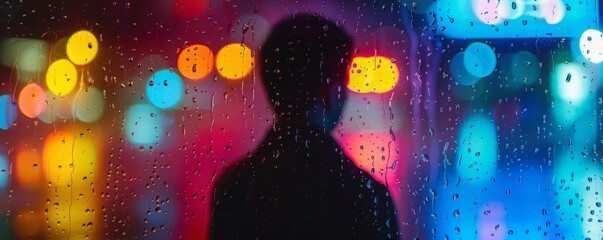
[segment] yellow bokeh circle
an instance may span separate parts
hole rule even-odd
[[[55,186],[65,186],[69,185],[75,189],[80,189],[88,187],[92,181],[98,165],[98,161],[97,148],[93,137],[89,134],[75,133],[68,131],[59,131],[52,132],[46,139],[45,138],[42,156],[46,179]]]
[[[254,58],[252,50],[248,47],[243,44],[237,43],[229,44],[218,51],[215,62],[218,73],[223,77],[230,80],[238,80],[248,76],[253,68],[254,64]]]
[[[52,63],[48,69],[46,76],[46,81],[48,89],[53,93],[58,96],[64,96],[68,94],[73,90],[77,83],[77,71],[74,65],[68,60],[64,59],[60,59]]]
[[[98,50],[98,42],[95,36],[91,32],[84,30],[74,33],[68,40],[66,46],[66,52],[68,57],[74,64],[79,65],[83,65],[87,64],[94,59],[97,54]]]
[[[377,93],[384,93],[393,89],[398,82],[399,76],[399,71],[397,66],[390,59],[379,56],[374,56],[372,57],[357,57],[353,58],[349,76],[349,81],[348,88],[353,91],[360,93],[368,93],[372,92]]]

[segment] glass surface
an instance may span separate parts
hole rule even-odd
[[[91,0],[71,1],[37,0],[7,0],[0,4],[0,239],[514,239],[603,239],[602,93],[603,31],[601,24],[601,3],[597,0],[359,0],[326,1],[302,0]]]

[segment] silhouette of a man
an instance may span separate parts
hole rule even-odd
[[[273,29],[260,53],[260,63],[265,86],[276,113],[275,124],[263,143],[251,157],[232,166],[225,171],[218,182],[214,194],[212,232],[212,239],[375,239],[398,238],[396,215],[389,193],[384,186],[374,181],[371,176],[357,168],[328,134],[339,120],[342,107],[346,98],[345,89],[349,59],[352,51],[352,40],[341,28],[331,21],[315,15],[299,14],[283,20]]]

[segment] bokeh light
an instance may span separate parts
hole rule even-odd
[[[11,68],[13,67],[17,69],[17,76],[19,80],[28,81],[42,73],[48,67],[49,43],[43,40],[23,38],[9,38],[0,42],[0,63],[5,66]]]
[[[498,220],[500,224],[499,229],[506,225],[505,235],[503,239],[512,240],[522,240],[531,237],[530,239],[556,239],[543,237],[544,233],[556,228],[556,226],[546,224],[543,226],[543,222],[553,221],[557,216],[553,211],[545,211],[556,207],[553,198],[557,191],[548,191],[552,187],[552,182],[546,179],[551,179],[550,172],[545,171],[543,172],[536,159],[526,159],[527,161],[522,164],[506,168],[504,173],[499,173],[496,180],[501,184],[500,190],[495,198],[504,203],[504,209],[497,208],[498,211],[504,211],[504,218]],[[492,211],[481,211],[477,214],[490,213],[494,213],[493,208]]]
[[[161,190],[157,191],[152,191],[144,192],[141,197],[132,202],[133,206],[132,207],[134,211],[133,217],[139,221],[145,223],[143,231],[148,233],[148,236],[152,238],[163,239],[169,239],[170,237],[168,232],[176,227],[177,221],[177,211],[178,207],[177,202],[177,198],[167,190]],[[152,231],[152,229],[158,226],[162,226],[163,231],[159,230]]]
[[[603,59],[603,33],[598,30],[594,29],[587,29],[581,36],[579,41],[579,45],[580,51],[584,57],[589,61],[595,63],[600,63]]]
[[[179,19],[186,20],[190,20],[201,17],[208,9],[209,5],[209,0],[174,0],[172,4],[172,13]]]
[[[520,51],[512,55],[509,69],[511,73],[512,78],[516,81],[520,82],[524,85],[529,85],[535,82],[540,78],[541,68],[542,68],[541,63],[537,56],[530,52],[526,51]]]
[[[547,23],[551,25],[554,25],[562,21],[565,16],[566,7],[562,0],[543,0],[545,1],[541,1],[540,8],[539,7],[540,13],[544,18]]]
[[[58,96],[64,96],[70,93],[75,87],[77,83],[77,71],[74,65],[66,59],[61,59],[52,63],[48,69],[46,76],[46,82],[49,90]]]
[[[178,57],[177,64],[179,72],[185,77],[192,80],[198,80],[202,79],[206,77],[212,72],[214,65],[214,57],[212,51],[207,46],[199,44],[194,44],[183,49],[180,53]]]
[[[42,168],[42,157],[40,151],[29,148],[23,148],[16,153],[16,157],[14,163],[15,178],[17,183],[21,186],[27,188],[34,188],[39,187],[43,176]]]
[[[464,59],[464,52],[460,52],[455,54],[451,61],[449,66],[452,79],[462,85],[469,86],[478,83],[481,79],[470,74],[465,67],[463,59]]]
[[[582,106],[575,104],[570,103],[572,102],[561,101],[557,101],[553,106],[552,104],[550,109],[552,113],[553,119],[559,124],[563,126],[570,126],[574,124],[578,120],[585,116],[585,114],[590,108],[586,106]]]
[[[485,0],[472,0],[472,6],[475,16],[482,22],[486,24],[492,25],[497,24],[502,21],[502,17],[500,17],[498,13],[497,8],[499,1]]]
[[[96,204],[98,194],[95,190],[95,184],[101,185],[96,180],[101,168],[99,142],[95,140],[98,136],[83,127],[74,126],[71,130],[58,130],[49,134],[44,141],[42,157],[45,175],[49,186],[46,194],[47,208],[47,228],[51,239],[82,239],[93,234],[98,228],[96,219],[101,211]]]
[[[462,124],[458,137],[457,166],[457,172],[460,177],[465,180],[469,180],[477,182],[483,182],[488,181],[490,176],[494,176],[496,172],[498,154],[497,141],[497,134],[492,119],[484,115],[478,114],[473,115],[469,115]]]
[[[468,46],[463,55],[463,62],[465,67],[469,74],[475,77],[481,78],[489,75],[493,72],[496,66],[497,59],[495,54],[491,47],[484,43],[480,42],[474,42]]]
[[[562,63],[555,65],[555,66],[551,75],[552,92],[554,96],[561,100],[567,101],[580,106],[584,101],[592,92],[593,79],[587,72],[584,66],[578,63],[571,62],[569,63]]]
[[[10,170],[7,157],[3,152],[1,153],[0,154],[0,194],[8,185],[10,173]]]
[[[72,103],[72,99],[69,95],[65,97],[56,95],[50,91],[45,91],[46,99],[46,106],[43,112],[39,116],[38,114],[38,119],[46,123],[53,123],[55,120],[60,119],[64,120],[73,118]]]
[[[497,11],[500,17],[504,19],[516,19],[520,17],[524,14],[525,9],[525,5],[523,1],[524,0],[500,0],[497,5]]]
[[[603,187],[603,172],[600,165],[596,162],[584,161],[567,152],[561,152],[555,156],[557,161],[558,169],[555,173],[554,183],[557,190],[554,195],[554,199],[557,204],[554,211],[560,216],[562,221],[573,223],[564,225],[567,230],[574,238],[587,239],[601,239],[603,232],[602,223],[603,209],[601,209],[602,199],[601,195]],[[592,133],[592,128],[586,126],[585,131]],[[576,135],[573,139],[578,139]]]
[[[229,80],[237,80],[241,79],[245,77],[250,73],[254,66],[254,58],[252,50],[243,44],[237,43],[233,43],[225,46],[219,50],[216,56],[216,61],[215,61],[218,72],[221,76]]]
[[[370,93],[368,92],[383,93],[388,92],[394,88],[398,82],[399,76],[399,71],[396,65],[390,59],[379,56],[374,57],[354,57],[352,61],[352,66],[350,70],[348,88],[353,91],[360,93]]]
[[[599,0],[403,0],[376,4],[372,1],[256,1],[170,0],[162,1],[53,2],[51,7],[44,1],[6,1],[6,25],[0,40],[1,85],[0,102],[0,129],[6,129],[0,151],[0,213],[0,239],[110,239],[155,238],[208,239],[214,233],[212,212],[214,189],[229,166],[244,164],[265,143],[267,133],[283,126],[270,104],[284,104],[270,100],[258,71],[265,61],[255,58],[267,36],[280,36],[288,32],[268,34],[285,16],[299,16],[311,11],[336,23],[319,29],[328,35],[342,27],[353,40],[349,58],[340,60],[349,67],[348,80],[347,88],[339,89],[347,98],[331,136],[340,144],[336,150],[355,164],[354,171],[370,173],[360,185],[376,190],[369,196],[350,193],[350,200],[391,198],[398,215],[384,224],[388,226],[398,220],[400,237],[444,239],[603,239],[601,142],[603,35],[600,28],[602,7]],[[312,129],[329,125],[324,116],[338,115],[339,111],[325,112],[319,107],[320,116],[311,118]],[[384,216],[382,211],[359,209],[366,217]],[[280,158],[296,154],[295,148],[284,148]],[[307,134],[299,131],[300,148]],[[305,66],[284,65],[303,71]],[[290,42],[292,48],[305,42]],[[381,195],[379,187],[390,189]]]
[[[389,175],[389,179],[386,179],[386,173],[395,168],[399,161],[396,152],[400,150],[402,143],[392,141],[392,136],[386,131],[347,131],[344,137],[337,139],[346,155],[351,158],[355,165],[362,170],[370,174],[375,180],[384,184],[394,176]]]
[[[93,186],[93,180],[86,180],[88,185],[79,187],[79,189],[72,189],[66,186],[55,187],[46,194],[50,204],[47,207],[45,226],[47,229],[48,239],[90,239],[101,227],[99,224],[98,219],[102,211],[98,205],[96,197],[99,193],[94,193]],[[81,178],[73,181],[79,184],[84,182]]]
[[[584,177],[581,182],[585,186],[579,190],[581,190],[580,196],[583,196],[584,200],[583,204],[581,204],[582,208],[581,214],[585,220],[582,223],[582,230],[585,237],[592,239],[603,239],[603,170],[599,166],[592,169],[592,173]]]
[[[159,142],[163,137],[164,132],[163,119],[163,114],[160,109],[148,104],[137,104],[128,108],[125,115],[124,134],[130,142],[134,144],[147,145]]]
[[[96,56],[99,48],[98,42],[95,36],[91,32],[84,30],[74,33],[68,40],[66,46],[66,53],[68,57],[74,64],[79,65],[83,65],[87,64],[93,60]]]
[[[27,209],[23,210],[14,215],[13,221],[14,225],[13,226],[15,236],[19,239],[36,239],[36,237],[44,228],[44,220],[42,211],[34,211]]]
[[[62,187],[70,185],[74,189],[86,187],[89,185],[88,180],[92,181],[92,178],[98,169],[98,150],[92,134],[88,133],[80,133],[63,130],[59,130],[49,134],[44,141],[43,152],[43,162],[46,178],[50,182],[55,186],[60,186]]]
[[[593,239],[603,239],[603,170],[599,167],[595,167],[590,174],[581,179],[580,183],[585,187],[579,188],[581,191],[580,196],[583,196],[583,202],[581,205],[582,208],[581,215],[585,219],[582,222],[583,235],[588,238]]]
[[[432,9],[436,16],[442,16],[438,20],[437,32],[449,38],[468,39],[480,39],[503,38],[508,39],[531,38],[558,38],[562,37],[573,38],[587,29],[599,24],[599,8],[596,0],[437,0]]]
[[[74,116],[81,121],[90,123],[98,120],[102,117],[104,110],[105,105],[103,93],[98,89],[94,87],[90,87],[82,91],[80,91],[72,103],[72,107],[73,115]]]
[[[168,70],[162,70],[157,72],[150,77],[147,82],[146,90],[147,96],[150,102],[154,105],[158,107],[163,109],[167,108],[171,108],[177,105],[180,101],[182,97],[184,90],[183,82],[179,76],[175,73]]]
[[[30,118],[34,118],[38,116],[45,110],[46,106],[46,95],[44,89],[35,83],[31,83],[24,87],[21,91],[19,95],[18,104],[20,111],[26,116]]]
[[[479,239],[488,240],[504,240],[508,234],[507,231],[507,227],[505,223],[505,217],[507,208],[503,203],[499,202],[486,202],[480,209],[477,213],[488,213],[486,214],[478,214],[478,228],[477,228]]]
[[[4,95],[0,96],[0,129],[5,129],[5,130],[11,127],[17,118],[18,114],[18,107],[11,101],[9,96],[7,95]]]

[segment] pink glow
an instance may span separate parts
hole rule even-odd
[[[483,205],[480,209],[478,213],[479,218],[478,223],[478,233],[479,239],[484,240],[500,240],[504,239],[507,234],[507,228],[505,222],[505,218],[506,212],[505,208],[503,204],[499,202],[490,202]]]
[[[475,15],[480,21],[484,23],[493,25],[497,24],[502,21],[502,17],[499,16],[497,8],[498,1],[492,0],[473,0],[472,6],[473,11]]]

